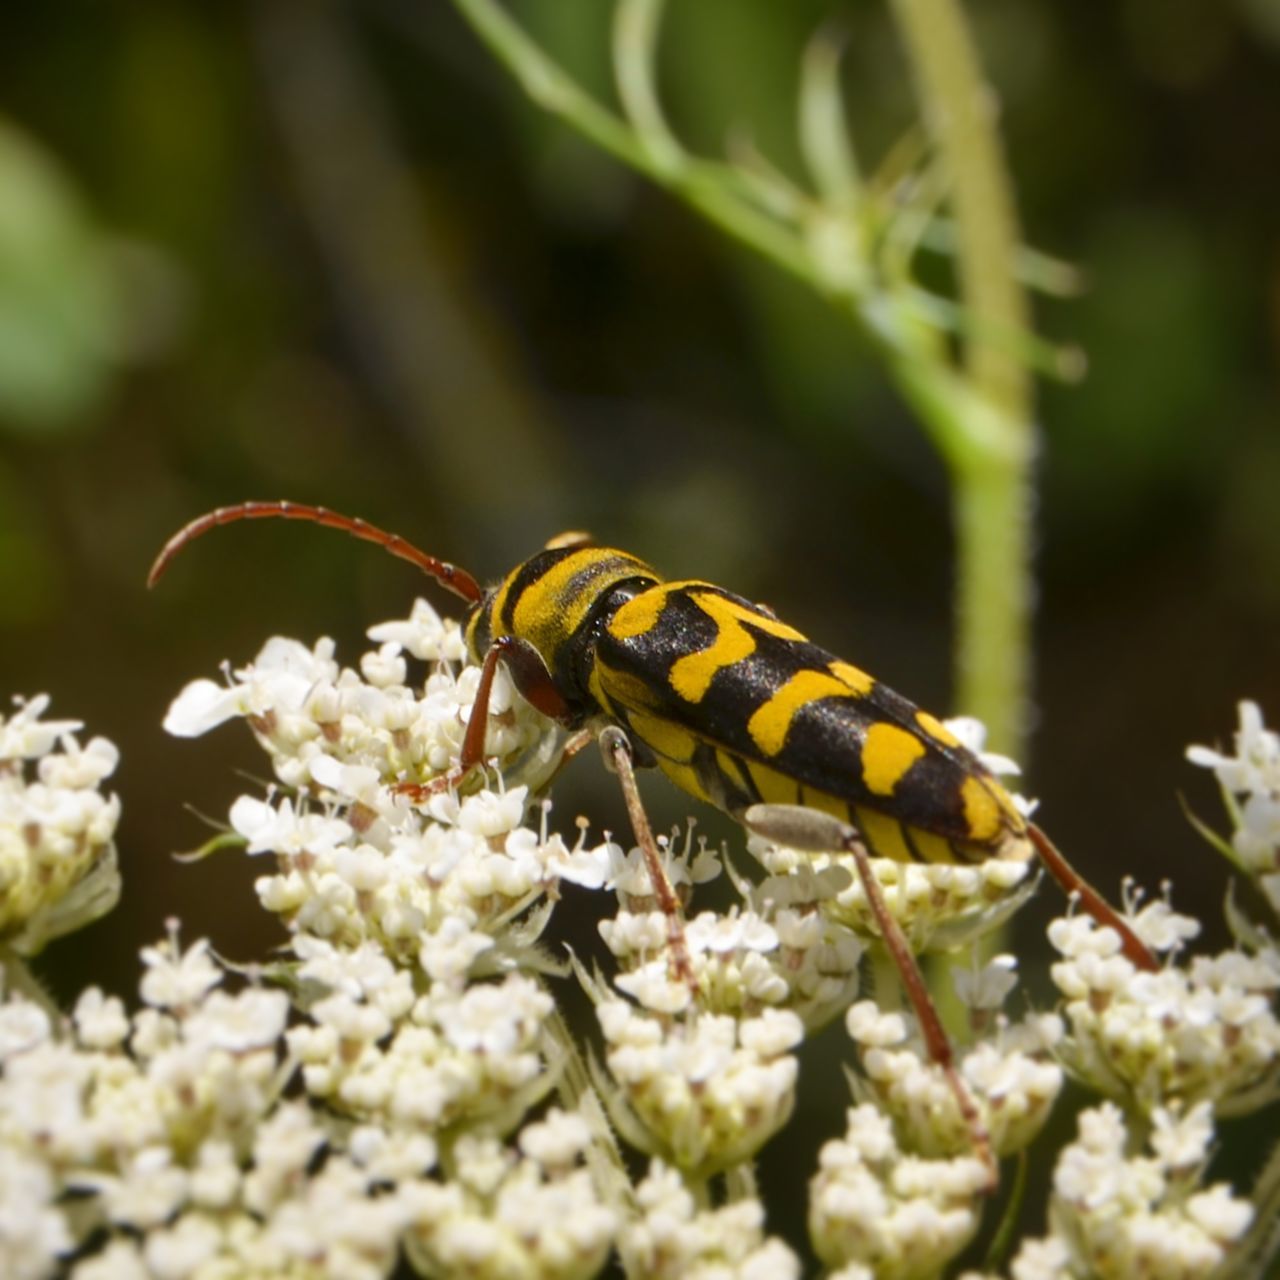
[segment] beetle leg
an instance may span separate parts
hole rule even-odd
[[[1159,965],[1150,951],[1121,916],[1067,861],[1061,853],[1037,825],[1029,823],[1026,829],[1041,861],[1068,897],[1077,897],[1084,908],[1099,924],[1112,929],[1119,935],[1125,956],[1139,969],[1154,972],[1159,969]]]
[[[445,773],[426,783],[399,783],[392,789],[398,794],[408,796],[412,802],[419,803],[433,795],[457,787],[482,763],[492,685],[499,660],[504,664],[517,690],[537,711],[569,728],[578,719],[557,688],[540,655],[528,641],[504,635],[494,640],[485,656],[458,763]]]
[[[826,813],[800,806],[780,804],[756,804],[735,815],[751,832],[780,844],[806,852],[844,852],[852,854],[862,886],[883,941],[896,967],[920,1026],[930,1060],[943,1072],[968,1130],[974,1151],[988,1169],[987,1193],[994,1192],[998,1182],[998,1169],[987,1130],[971,1093],[955,1069],[953,1048],[901,927],[889,911],[879,882],[875,875],[864,843],[857,829]]]
[[[564,745],[562,752],[562,761],[567,762],[573,759],[591,744],[593,736],[589,730],[585,729],[573,734]]]
[[[664,868],[640,794],[634,770],[632,745],[624,731],[611,723],[602,729],[598,737],[607,767],[618,776],[631,823],[657,902],[666,919],[671,967],[677,978],[685,982],[696,997],[697,987],[683,927],[680,901]]]

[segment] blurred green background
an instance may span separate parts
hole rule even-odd
[[[112,917],[58,945],[47,959],[64,993],[91,979],[131,989],[138,945],[172,913],[234,957],[263,944],[245,858],[177,867],[168,856],[208,834],[186,805],[218,818],[263,760],[235,726],[195,743],[168,741],[159,724],[184,681],[251,657],[268,634],[333,635],[353,663],[366,625],[402,614],[422,584],[399,563],[323,530],[261,525],[227,530],[193,550],[153,597],[142,586],[150,558],[178,524],[211,507],[250,497],[306,499],[364,515],[485,576],[497,575],[563,527],[587,527],[677,575],[706,576],[754,597],[928,707],[950,711],[951,556],[946,475],[849,323],[533,109],[440,0],[276,0],[215,4],[65,2],[7,7],[0,19],[0,649],[6,690],[53,693],[53,715],[74,715],[121,745],[123,902]],[[1085,296],[1038,308],[1043,331],[1086,349],[1091,370],[1080,386],[1043,388],[1036,728],[1029,785],[1056,840],[1110,892],[1129,870],[1213,918],[1223,874],[1179,812],[1178,793],[1217,820],[1213,787],[1181,760],[1185,743],[1228,740],[1238,697],[1253,696],[1280,722],[1280,395],[1280,5],[1273,0],[988,0],[968,6],[1000,97],[1027,240],[1084,267]],[[672,5],[663,45],[663,91],[683,136],[712,152],[737,128],[795,172],[794,94],[803,43],[833,17],[850,35],[845,78],[855,141],[872,162],[902,133],[914,113],[906,72],[882,4],[706,0]],[[608,6],[595,0],[528,0],[514,11],[590,85],[607,93]],[[618,827],[622,809],[590,758],[557,795],[565,823],[577,807]],[[688,806],[656,781],[647,787],[660,823],[679,819]]]

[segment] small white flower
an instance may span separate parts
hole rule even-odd
[[[75,1006],[73,1017],[79,1042],[87,1048],[102,1049],[114,1048],[122,1044],[129,1034],[130,1026],[122,1001],[116,997],[105,997],[98,987],[90,987],[82,993]]]
[[[13,761],[34,760],[47,755],[63,735],[74,734],[83,728],[83,723],[76,720],[42,721],[41,717],[52,701],[48,694],[39,694],[28,700],[16,695],[13,700],[17,710],[9,717],[0,716],[0,760]]]
[[[252,1171],[245,1176],[244,1202],[254,1213],[269,1214],[290,1191],[325,1140],[325,1135],[303,1102],[285,1102],[259,1126],[254,1138]]]
[[[204,677],[188,683],[171,704],[163,722],[164,731],[176,737],[197,737],[225,722],[246,713],[247,707],[243,692],[238,686],[224,687]]]
[[[137,1151],[127,1161],[118,1176],[104,1175],[89,1180],[98,1185],[106,1213],[113,1223],[141,1230],[159,1226],[170,1218],[186,1199],[189,1182],[188,1173],[173,1163],[173,1154],[168,1147],[154,1146]]]
[[[1239,1239],[1252,1223],[1254,1212],[1252,1205],[1233,1196],[1229,1187],[1221,1183],[1189,1198],[1186,1207],[1187,1213],[1192,1222],[1214,1241],[1224,1243]]]
[[[1235,736],[1236,753],[1232,757],[1202,746],[1189,746],[1186,752],[1187,759],[1194,764],[1213,769],[1226,789],[1238,794],[1269,789],[1268,784],[1280,764],[1280,737],[1265,728],[1260,708],[1254,701],[1244,700],[1238,704],[1239,728]]]
[[[470,927],[464,920],[454,917],[444,921],[438,929],[424,938],[418,952],[418,962],[425,973],[436,982],[453,986],[466,976],[476,959],[494,946],[493,938]]]
[[[764,1208],[757,1199],[743,1199],[716,1209],[698,1205],[675,1171],[656,1158],[635,1193],[640,1214],[624,1223],[617,1242],[628,1274],[641,1275],[657,1280],[679,1280],[686,1276],[717,1280],[799,1280],[800,1261],[782,1241],[764,1235]]]
[[[415,658],[425,661],[462,661],[466,655],[460,629],[455,622],[443,622],[435,609],[425,599],[419,598],[414,601],[408,620],[383,623],[369,628],[366,634],[376,642],[393,644],[408,651]]]
[[[219,1049],[235,1054],[275,1044],[283,1032],[289,1011],[289,1001],[284,992],[249,988],[233,995],[220,991],[212,991],[184,1022],[184,1035],[188,1044],[204,1051]]]
[[[48,1041],[51,1029],[48,1015],[36,1005],[25,999],[11,996],[0,1008],[0,1063],[14,1055],[22,1053]]]
[[[1194,1169],[1206,1160],[1214,1131],[1212,1108],[1208,1102],[1201,1102],[1183,1116],[1161,1107],[1156,1109],[1152,1117],[1153,1127],[1150,1142],[1153,1151],[1170,1170]]]
[[[170,1228],[149,1232],[142,1250],[149,1270],[156,1280],[182,1280],[200,1273],[200,1269],[215,1260],[223,1245],[223,1232],[215,1219],[196,1213],[187,1213],[177,1219]]]
[[[247,796],[240,796],[232,805],[229,816],[232,827],[247,840],[247,854],[271,852],[286,856],[296,856],[301,854],[322,855],[339,847],[352,837],[352,829],[344,820],[317,813],[305,813],[297,811],[292,800],[286,797],[275,805]]]
[[[140,983],[140,993],[144,1001],[159,1008],[180,1009],[195,1005],[214,987],[221,983],[223,974],[209,954],[209,943],[207,939],[198,940],[184,952],[179,953],[176,936],[172,936],[163,943],[142,949],[141,957],[148,970]]]
[[[156,1280],[155,1272],[144,1262],[138,1242],[117,1237],[109,1241],[101,1252],[77,1262],[71,1274],[72,1280]]]
[[[957,997],[968,1008],[974,1010],[998,1010],[1017,983],[1017,960],[1015,956],[1005,953],[996,956],[980,969],[953,967],[952,975]]]
[[[374,1125],[361,1125],[353,1130],[348,1140],[347,1149],[352,1159],[365,1170],[371,1179],[389,1182],[411,1181],[423,1177],[433,1169],[437,1160],[437,1147],[433,1139],[426,1134],[402,1129],[385,1130]]]
[[[858,1002],[850,1007],[846,1016],[846,1027],[851,1038],[868,1047],[881,1047],[899,1044],[905,1040],[907,1034],[905,1022],[902,1016],[896,1013],[882,1013],[874,1001],[867,1000]]]
[[[361,673],[372,686],[383,688],[405,684],[408,671],[407,663],[400,655],[399,646],[388,643],[381,646],[376,652],[363,655],[360,662]]]
[[[195,1165],[191,1172],[191,1198],[193,1203],[207,1209],[218,1210],[229,1208],[234,1202],[240,1191],[241,1173],[233,1147],[229,1142],[209,1139],[200,1146]]]
[[[456,824],[465,832],[485,837],[504,836],[516,828],[522,820],[528,789],[522,786],[503,792],[481,791],[463,800]]]
[[[590,1126],[580,1114],[552,1108],[542,1121],[525,1126],[519,1136],[519,1145],[522,1153],[547,1168],[563,1168],[569,1166],[585,1152],[592,1139]]]

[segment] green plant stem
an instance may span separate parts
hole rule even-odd
[[[649,146],[631,126],[595,101],[531,40],[495,0],[453,0],[488,47],[509,70],[534,102],[558,117],[619,160],[680,195],[722,229],[793,274],[809,279],[813,272],[802,242],[775,220],[744,204],[725,188],[722,166],[707,164],[676,148]]]
[[[1003,449],[970,448],[965,424],[940,434],[954,479],[957,571],[957,704],[986,721],[994,749],[1022,755],[1029,674],[1031,596],[1031,472],[1034,450],[1032,379],[1025,363],[996,344],[978,341],[965,344],[965,376],[971,390],[1003,422],[1007,438]],[[1014,207],[1000,145],[994,94],[983,79],[959,0],[891,0],[916,78],[927,127],[938,151],[954,217],[961,300],[977,326],[1013,333],[1027,330],[1028,302],[1015,274],[1019,242]]]
[[[856,319],[885,360],[886,368],[942,453],[954,478],[957,557],[957,705],[987,723],[992,748],[1019,755],[1029,677],[1030,557],[1031,379],[1016,339],[1025,332],[1025,304],[1014,271],[1019,247],[990,102],[956,0],[896,0],[932,129],[950,176],[964,309],[972,318],[963,371],[954,368],[935,328],[910,300],[869,286],[865,275],[817,252],[806,225],[790,225],[744,197],[741,172],[689,155],[664,127],[646,134],[643,119],[657,110],[647,81],[628,78],[626,97],[643,108],[640,118],[621,118],[591,97],[515,24],[499,0],[453,0],[461,13],[533,100],[627,165],[680,196],[718,227],[813,288]],[[644,5],[633,16],[640,27],[631,42],[652,49],[657,5]],[[982,334],[1004,334],[1009,342],[987,342]]]

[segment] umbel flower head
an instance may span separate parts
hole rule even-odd
[[[121,810],[118,797],[101,793],[101,783],[115,771],[119,752],[109,740],[97,736],[82,748],[74,734],[83,726],[75,720],[48,721],[41,718],[51,702],[46,694],[29,700],[15,699],[16,711],[9,717],[0,716],[0,941],[20,954],[34,955],[51,939],[89,923],[113,908],[120,888],[114,837]]]

